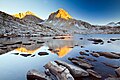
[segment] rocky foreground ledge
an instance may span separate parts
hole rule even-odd
[[[94,80],[101,80],[102,76],[98,73],[91,69],[84,69],[80,67],[75,66],[67,63],[63,61],[58,60],[56,61],[51,61],[47,63],[44,67],[45,68],[45,72],[40,72],[36,70],[32,69],[34,70],[29,70],[27,73],[27,80],[76,80],[75,78],[83,79],[81,78],[83,77],[88,77],[92,75],[93,76],[97,79]],[[118,77],[109,77],[104,80],[120,80],[120,68],[118,68],[115,70],[118,75]]]

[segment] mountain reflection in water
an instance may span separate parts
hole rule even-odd
[[[70,46],[61,46],[60,48],[58,47],[53,51],[50,51],[55,54],[56,54],[60,57],[63,57],[73,49],[68,47]],[[39,48],[32,50],[30,50],[24,47],[21,47],[14,50],[17,51],[20,53],[31,54],[35,54],[35,53],[40,51],[44,48]],[[48,47],[42,46],[43,47],[47,49],[48,49]],[[56,52],[54,51],[58,51],[59,52]],[[47,50],[46,52],[48,52]]]
[[[38,50],[38,49],[33,50],[29,50],[24,47],[19,47],[21,48],[14,49],[17,51],[29,54],[33,54],[34,52]]]
[[[120,36],[119,34],[91,34],[89,35],[75,35],[71,38],[73,39],[54,39],[51,37],[44,37],[40,38],[40,37],[20,38],[14,38],[9,40],[13,40],[18,41],[16,40],[21,40],[26,42],[30,40],[30,39],[35,40],[41,40],[45,42],[46,43],[41,44],[40,42],[39,44],[35,43],[31,45],[22,45],[18,48],[14,50],[9,52],[2,55],[0,55],[0,64],[1,62],[0,71],[0,80],[26,80],[26,78],[25,76],[28,71],[28,70],[35,69],[41,72],[44,72],[45,70],[43,66],[50,61],[60,60],[72,64],[68,59],[69,58],[74,58],[82,56],[78,53],[81,51],[86,53],[90,55],[85,57],[88,58],[92,58],[98,60],[95,62],[89,61],[86,59],[87,62],[89,62],[94,65],[94,70],[100,74],[103,78],[100,80],[104,80],[108,75],[109,74],[116,76],[115,69],[104,65],[102,62],[108,63],[114,65],[120,66],[120,62],[119,59],[110,59],[103,56],[101,56],[97,58],[91,55],[90,53],[94,51],[98,52],[102,51],[103,52],[112,52],[119,53],[120,51],[120,40],[112,41],[109,43],[107,42],[114,38],[119,40]],[[88,39],[92,39],[90,38],[101,39],[104,41],[104,44],[93,44],[93,42],[92,41],[88,41]],[[40,52],[45,52],[49,53],[49,55],[39,56],[38,53]],[[29,56],[25,57],[20,54],[30,54]],[[95,80],[93,79],[82,79],[85,80]],[[6,40],[2,39],[0,40],[6,42]],[[14,53],[19,53],[18,55],[14,55]],[[89,50],[89,52],[86,52],[86,50]],[[85,47],[80,47],[83,46]],[[78,46],[75,46],[76,45]]]
[[[69,46],[65,46],[63,47],[55,49],[58,50],[58,53],[57,53],[59,57],[63,57],[73,49],[68,47]]]

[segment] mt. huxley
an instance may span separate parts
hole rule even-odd
[[[60,35],[71,34],[78,33],[82,34],[97,33],[120,33],[120,27],[119,25],[114,27],[114,26],[107,25],[103,26],[93,25],[83,21],[74,19],[69,13],[68,15],[68,12],[63,9],[60,9],[55,12],[51,13],[48,18],[49,19],[43,20],[34,14],[33,12],[29,11],[12,15],[10,15],[4,12],[0,11],[0,35],[1,37],[8,36],[33,36],[50,35]]]

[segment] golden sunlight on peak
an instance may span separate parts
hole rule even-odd
[[[15,49],[15,50],[26,53],[31,54],[32,54],[37,50],[39,49],[31,50],[29,50],[23,47],[22,47]]]
[[[62,18],[67,20],[72,18],[68,13],[68,12],[61,8],[57,11],[56,17],[58,18]]]
[[[32,15],[36,16],[33,12],[29,11],[25,11],[27,12],[17,13],[19,14],[13,14],[13,16],[21,19],[28,15]]]
[[[67,46],[63,46],[65,47],[55,49],[60,51],[57,53],[59,57],[62,57],[69,53],[72,49]]]

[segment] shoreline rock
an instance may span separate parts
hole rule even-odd
[[[29,70],[27,73],[27,80],[37,80],[35,79],[40,80],[53,80],[51,78],[44,73],[42,73],[34,69],[33,70]]]
[[[74,80],[73,76],[72,76],[67,68],[61,65],[56,64],[58,63],[53,62],[49,62],[44,66],[46,69],[50,69],[49,70],[52,74],[56,76],[57,80]]]
[[[76,77],[84,77],[89,76],[89,73],[83,69],[79,67],[72,65],[62,61],[56,60],[58,61],[54,61],[59,65],[62,65],[66,67],[67,69],[68,67],[68,69],[73,76]]]

